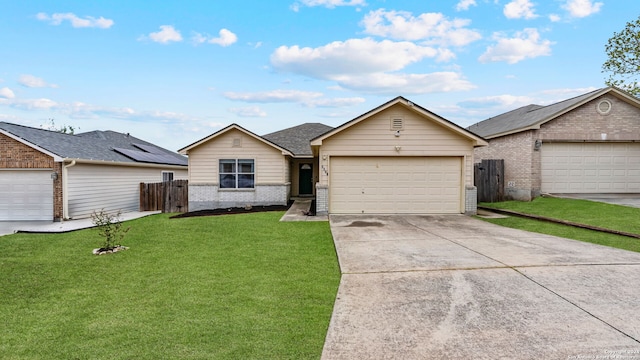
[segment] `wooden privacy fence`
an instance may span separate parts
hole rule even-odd
[[[474,181],[477,188],[478,202],[499,202],[504,200],[504,159],[490,159],[488,160],[483,160],[479,163],[476,163],[474,167]]]
[[[188,212],[188,180],[175,180],[171,181],[158,183],[140,183],[140,211],[155,211],[160,210],[164,213],[177,212]]]

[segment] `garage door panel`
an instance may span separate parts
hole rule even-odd
[[[459,157],[438,158],[440,157],[400,157],[396,158],[386,157],[331,157],[329,212],[334,213],[450,213],[460,213],[461,191],[461,161]]]
[[[53,220],[53,183],[50,176],[51,170],[0,170],[0,221]]]
[[[621,193],[638,192],[640,181],[640,144],[636,143],[545,143],[542,148],[541,163],[542,191],[549,193],[608,193]]]

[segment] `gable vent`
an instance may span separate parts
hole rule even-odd
[[[391,121],[391,130],[395,131],[396,130],[402,130],[403,128],[403,119],[401,118],[392,118]]]
[[[233,138],[232,143],[232,147],[241,147],[241,138],[237,137],[238,138]]]

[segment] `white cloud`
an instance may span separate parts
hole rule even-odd
[[[313,7],[320,6],[332,9],[339,6],[366,6],[367,4],[365,0],[299,0],[291,5],[290,8],[294,11],[298,12],[301,6]]]
[[[313,107],[334,108],[347,107],[359,104],[365,102],[365,99],[361,97],[352,97],[348,98],[331,98],[313,99],[303,104],[309,107]]]
[[[238,40],[237,35],[227,29],[222,28],[219,32],[219,37],[213,38],[197,33],[191,38],[195,44],[201,44],[206,42],[212,44],[217,44],[224,47],[234,44]]]
[[[438,58],[449,54],[429,47],[420,46],[410,42],[376,41],[369,38],[363,39],[352,39],[342,42],[338,41],[316,48],[307,48],[281,46],[271,56],[271,63],[274,68],[281,71],[295,73],[319,79],[334,81],[342,88],[354,89],[375,93],[421,93],[441,91],[468,90],[474,86],[455,72],[444,72],[428,74],[403,74],[395,73],[409,65],[427,58]]]
[[[552,89],[544,90],[539,93],[545,98],[538,103],[542,104],[550,104],[565,100],[570,98],[591,92],[599,89],[595,87],[586,87],[582,88],[566,88]]]
[[[164,44],[168,44],[170,42],[179,42],[183,40],[182,36],[179,31],[172,26],[168,25],[163,25],[159,27],[161,30],[157,32],[151,32],[148,36],[152,41]]]
[[[59,25],[65,20],[69,21],[74,28],[98,28],[107,29],[114,25],[114,21],[103,17],[96,18],[89,16],[84,17],[86,18],[81,18],[72,13],[55,13],[49,16],[48,14],[41,12],[36,15],[37,20],[46,21],[53,25]]]
[[[7,87],[2,87],[4,88],[0,88],[0,98],[11,99],[15,98],[15,95],[13,91]]]
[[[44,98],[38,99],[27,99],[13,100],[10,104],[11,106],[19,109],[32,110],[37,110],[58,108],[60,105],[56,102],[52,100]]]
[[[241,117],[266,117],[267,115],[266,111],[265,111],[260,108],[256,106],[252,107],[234,108],[229,108],[228,110],[233,113]]]
[[[400,92],[407,94],[416,94],[433,93],[471,90],[476,87],[459,73],[455,72],[433,72],[435,73],[417,74],[401,74],[377,73],[357,76],[344,76],[336,81],[343,87],[354,90],[377,94],[383,94],[396,95]]]
[[[410,64],[415,63],[425,58],[434,58],[440,54],[436,49],[420,46],[410,42],[396,42],[385,40],[379,42],[368,38],[363,39],[351,39],[343,42],[338,41],[316,48],[292,46],[280,46],[271,56],[271,64],[278,70],[301,74],[322,79],[334,79],[341,76],[351,74],[366,74],[376,72],[383,72],[400,70]]]
[[[472,108],[472,109],[491,108],[505,108],[516,109],[516,108],[531,104],[534,102],[534,98],[527,96],[518,96],[505,94],[503,95],[489,96],[469,99],[458,103],[459,106],[467,109]]]
[[[396,39],[412,41],[422,40],[430,44],[438,44],[442,46],[463,46],[468,44],[481,38],[481,34],[476,31],[465,28],[472,22],[467,19],[447,19],[442,13],[423,13],[416,17],[409,12],[401,11],[387,11],[383,9],[368,12],[360,24],[365,28],[364,32],[367,34]]]
[[[517,19],[521,18],[528,19],[532,19],[537,17],[534,10],[534,5],[528,0],[514,0],[507,4],[506,4],[503,11],[505,16],[510,19]]]
[[[477,5],[475,0],[460,0],[456,6],[456,10],[459,11],[464,11],[468,10],[471,6],[475,6]]]
[[[581,18],[586,17],[599,12],[604,3],[600,2],[592,2],[592,0],[569,0],[561,7],[568,11],[571,16],[577,18]]]
[[[22,119],[19,117],[14,115],[4,114],[0,114],[0,121],[3,121],[13,123],[19,123]]]
[[[559,15],[555,14],[550,14],[548,17],[551,22],[558,22],[562,19],[561,18]]]
[[[495,34],[494,37],[497,41],[496,45],[488,47],[485,53],[479,57],[479,62],[497,62],[504,61],[510,64],[514,64],[528,58],[533,58],[541,56],[547,56],[551,54],[551,45],[554,43],[548,40],[541,39],[537,30],[532,28],[527,28],[521,32],[517,32],[513,38],[506,38],[499,34]]]
[[[274,91],[258,92],[229,92],[223,93],[224,97],[230,100],[239,101],[261,103],[284,102],[303,102],[315,98],[323,97],[323,94],[319,92],[312,92],[293,90],[272,90]]]
[[[26,87],[33,88],[42,88],[47,87],[56,88],[59,86],[55,84],[49,84],[44,80],[42,78],[34,77],[36,76],[25,74],[27,75],[21,75],[18,81],[20,84]]]
[[[325,98],[323,93],[317,92],[312,92],[296,90],[275,90],[263,92],[246,92],[242,93],[236,92],[227,92],[222,95],[229,100],[253,103],[297,103],[309,107],[326,107],[330,108],[341,107],[347,107],[361,103],[366,100],[360,97],[342,98]]]

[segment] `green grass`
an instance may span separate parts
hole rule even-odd
[[[540,215],[551,218],[571,221],[579,223],[601,227],[608,229],[640,234],[640,208],[636,208],[585,200],[543,197],[539,197],[530,202],[512,201],[493,203],[482,203],[478,205],[489,207],[516,211],[528,214]]]
[[[556,219],[565,220],[615,230],[640,234],[640,209],[616,205],[583,200],[551,198],[543,198],[539,197],[530,202],[513,201],[493,203],[482,203],[478,205],[494,208],[510,210],[528,214],[538,215]],[[504,219],[481,219],[498,225],[594,243],[632,251],[640,252],[640,239],[605,233],[558,224],[512,216]]]
[[[509,218],[497,219],[479,218],[479,219],[502,226],[561,237],[571,239],[618,248],[631,251],[640,252],[640,239],[633,238],[617,235],[589,230],[570,226],[523,218],[515,217],[507,217]]]
[[[169,219],[167,215],[158,215],[125,223],[131,228],[123,243],[130,250],[97,257],[90,252],[101,243],[95,229],[62,234],[18,234],[0,237],[0,359],[304,359],[320,357],[340,277],[328,222],[279,223],[282,211],[227,216]]]

